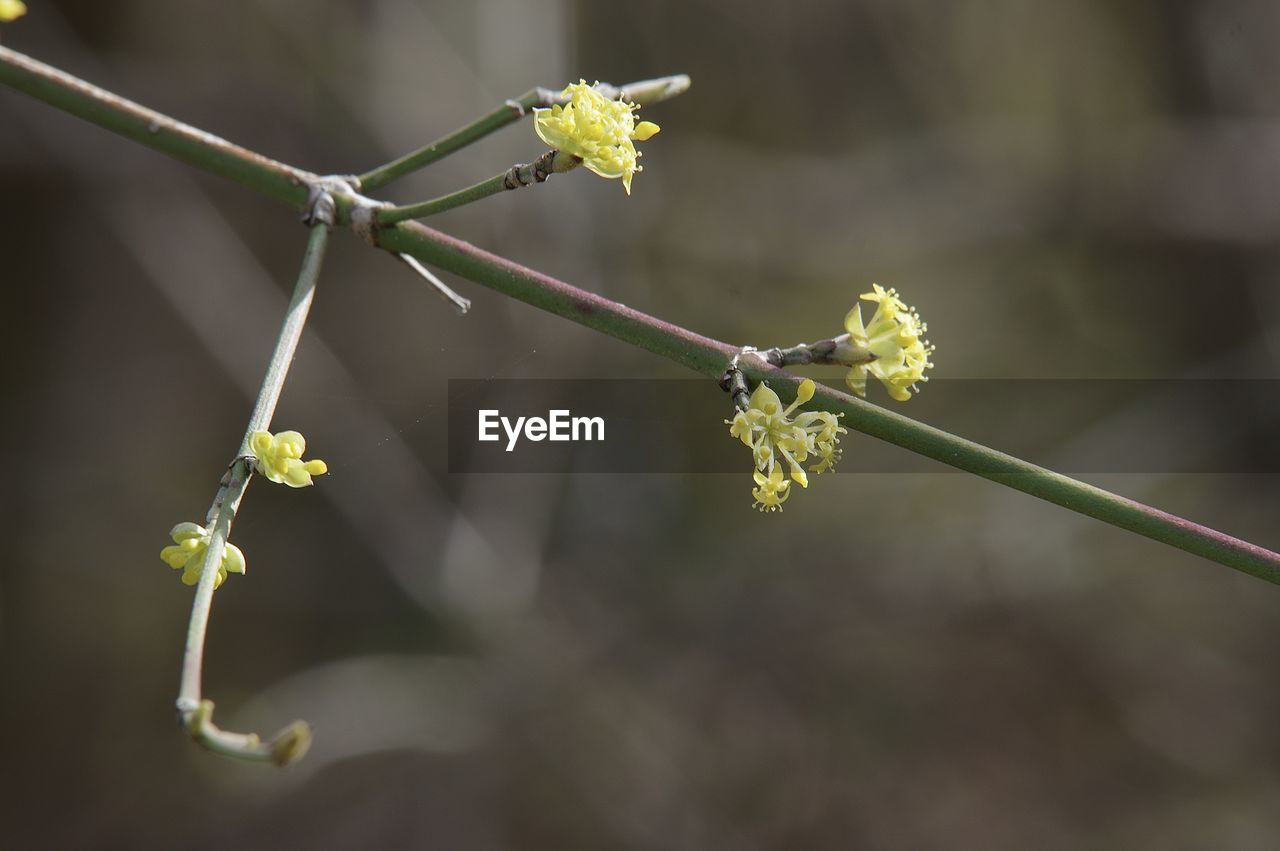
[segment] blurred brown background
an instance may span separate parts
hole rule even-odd
[[[277,427],[302,429],[334,475],[306,492],[253,485],[234,533],[250,567],[216,596],[205,685],[225,726],[267,732],[297,716],[316,724],[313,754],[287,772],[226,762],[200,752],[176,730],[172,704],[191,593],[157,557],[172,523],[201,518],[241,433],[305,240],[291,212],[9,91],[0,91],[0,260],[4,377],[4,553],[0,566],[0,844],[7,848],[895,849],[1160,848],[1270,849],[1280,846],[1279,589],[965,475],[845,475],[819,481],[772,518],[751,512],[747,468],[738,476],[446,475],[442,427],[448,377],[686,377],[665,361],[455,280],[476,307],[460,319],[395,262],[337,234]],[[30,1],[31,14],[2,32],[5,44],[271,156],[320,172],[358,172],[425,142],[533,86],[690,72],[693,90],[645,115],[661,123],[632,196],[584,171],[437,218],[440,228],[587,288],[727,341],[787,344],[832,328],[871,281],[898,286],[930,323],[938,378],[1280,378],[1280,86],[1280,8],[1271,2],[833,1],[777,5],[708,0],[621,5],[542,0],[198,3]],[[1280,547],[1275,475],[1091,475],[1094,482],[1263,544]],[[1139,397],[1101,416],[1073,440],[1166,441],[1192,452],[1277,432],[1276,421],[1213,405],[1156,414]],[[459,188],[542,150],[524,123],[382,193],[404,202]],[[982,403],[1035,429],[1038,415],[1012,396]]]

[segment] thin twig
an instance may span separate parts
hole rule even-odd
[[[357,186],[363,192],[370,192],[400,177],[422,168],[524,117],[531,109],[551,106],[565,101],[559,91],[536,87],[515,99],[508,100],[500,107],[481,118],[417,150],[359,176]],[[620,98],[642,105],[655,103],[677,96],[690,88],[690,78],[683,74],[630,83],[618,88],[602,82],[595,87],[612,100]]]
[[[201,575],[196,588],[188,630],[177,706],[182,723],[197,742],[220,753],[252,760],[278,760],[279,753],[294,750],[287,746],[308,734],[296,721],[265,745],[256,734],[238,734],[218,729],[212,722],[213,703],[202,698],[203,656],[216,579],[239,504],[252,475],[251,438],[254,432],[268,430],[311,305],[332,222],[321,216],[311,224],[308,242],[296,284],[258,396],[238,452],[211,507],[210,538]],[[323,194],[314,202],[317,210],[327,204],[331,217],[332,199]]]
[[[748,410],[750,393],[746,377],[734,359],[722,375],[719,382],[719,386],[730,395],[731,401],[738,410],[744,411]]]
[[[121,97],[11,49],[0,46],[0,82],[77,116],[206,171],[233,179],[257,191],[286,202],[299,209],[307,202],[309,184],[317,176],[276,161]]]
[[[870,363],[876,359],[871,352],[852,343],[848,333],[836,337],[821,340],[811,343],[803,343],[784,348],[776,347],[759,351],[757,354],[769,364],[776,367],[816,364],[830,364],[848,366]]]
[[[581,163],[581,159],[568,155],[562,155],[552,148],[530,163],[513,165],[508,169],[486,180],[472,186],[438,198],[414,204],[399,206],[383,206],[376,209],[375,218],[378,226],[388,225],[407,220],[423,218],[468,204],[499,193],[545,182],[552,173],[568,171]]]
[[[465,314],[470,310],[471,301],[460,295],[447,285],[437,276],[415,258],[407,254],[401,253],[396,255],[397,259],[409,266],[412,270],[429,283],[438,294],[455,307],[459,314]]]

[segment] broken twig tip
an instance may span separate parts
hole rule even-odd
[[[407,253],[398,253],[396,257],[408,266],[431,285],[433,289],[454,307],[460,315],[464,315],[469,311],[471,304],[470,300],[458,294],[415,258]]]

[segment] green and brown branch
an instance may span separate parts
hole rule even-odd
[[[337,219],[379,248],[450,272],[528,304],[666,358],[709,378],[720,379],[732,362],[752,381],[767,380],[785,401],[794,399],[800,378],[782,370],[781,365],[833,361],[839,338],[748,355],[743,350],[598,296],[417,223],[394,208],[360,194],[433,161],[519,118],[527,108],[547,102],[554,94],[539,89],[440,141],[358,178],[326,178],[275,161],[126,100],[9,49],[0,47],[0,83],[211,173],[229,177],[258,192],[301,209],[330,192]],[[956,468],[1280,585],[1280,554],[1060,474],[831,389],[821,387],[808,406],[844,415],[844,426]],[[216,570],[205,569],[196,592],[179,704],[186,727],[208,748],[233,756],[279,762],[304,750],[307,730],[296,722],[265,746],[255,735],[219,731],[211,721],[212,704],[200,696],[200,667]],[[247,433],[267,426],[309,304],[328,229],[313,223],[307,253],[281,337]],[[245,444],[215,505],[206,565],[219,564],[237,505],[251,474]],[[664,98],[687,88],[687,78],[675,77],[624,88],[623,94],[637,102]],[[505,190],[506,172],[469,190],[469,200]],[[440,198],[436,208],[412,213],[422,215],[448,208]]]
[[[1106,491],[833,390],[821,387],[810,406],[845,414],[845,426],[935,460],[1280,585],[1280,554]],[[739,349],[578,288],[420,224],[408,221],[364,231],[374,244],[393,253],[405,254],[531,305],[659,355],[717,380]],[[309,189],[324,179],[269,159],[127,101],[9,49],[0,47],[0,82],[210,172],[228,176],[264,194],[301,208]],[[768,380],[785,400],[792,398],[800,378],[763,363],[742,365],[753,380]],[[352,213],[386,206],[355,193],[335,194],[339,223],[356,224]],[[164,132],[148,131],[153,124]]]
[[[403,206],[379,206],[375,213],[376,223],[382,226],[412,219],[420,219],[464,205],[493,195],[527,186],[544,183],[551,174],[567,172],[581,164],[581,159],[553,149],[546,152],[529,164],[517,164],[490,178],[465,189],[431,200]]]
[[[251,442],[254,433],[268,430],[310,310],[332,223],[332,199],[322,192],[314,195],[309,237],[299,275],[239,450],[221,483],[209,512],[210,541],[194,597],[184,655],[177,707],[182,724],[196,741],[212,751],[238,758],[283,763],[302,756],[309,740],[309,728],[304,721],[294,721],[266,744],[255,734],[239,734],[219,729],[212,722],[213,703],[202,697],[203,658],[217,575],[239,506],[253,472]]]

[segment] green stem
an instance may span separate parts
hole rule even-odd
[[[844,425],[908,450],[1083,514],[1209,559],[1280,585],[1280,554],[1085,483],[914,420],[836,390],[820,387],[809,407],[845,414]],[[412,221],[376,232],[379,247],[403,253],[527,303],[655,353],[716,379],[740,348],[705,337],[590,293]],[[767,380],[785,401],[793,401],[800,377],[752,359],[744,359],[740,366],[754,381]]]
[[[362,192],[370,192],[414,171],[421,169],[453,153],[518,120],[531,108],[543,105],[543,89],[532,89],[513,101],[500,107],[475,121],[419,149],[358,176],[358,186]]]
[[[208,172],[229,178],[300,209],[308,199],[308,186],[317,176],[268,158],[130,101],[0,45],[0,83]]]
[[[1268,550],[1029,463],[830,389],[820,388],[814,402],[825,409],[846,414],[845,425],[904,448],[1110,524],[1168,544],[1280,585],[1280,555]],[[572,286],[412,221],[372,230],[377,245],[393,252],[405,253],[527,303],[655,353],[716,379],[739,348],[708,338]],[[264,193],[296,204],[294,194],[280,192],[284,173],[303,174],[174,122],[189,143],[175,148],[168,140],[137,132],[129,117],[138,107],[0,47],[0,80],[47,102],[207,170],[231,176]],[[798,377],[749,360],[741,365],[756,380],[769,379],[784,398],[793,399]],[[337,195],[339,221],[350,221],[353,210],[369,201],[356,197]],[[32,84],[32,75],[44,82]],[[211,146],[207,156],[201,145]]]
[[[846,414],[842,424],[855,430],[1087,516],[1164,543],[1280,585],[1280,554],[1042,467],[871,404],[842,392],[820,386],[808,407]],[[791,401],[798,378],[778,371],[772,373],[790,385],[784,399]]]
[[[262,744],[257,735],[232,733],[218,729],[212,722],[212,703],[202,699],[202,679],[203,657],[216,579],[238,508],[252,474],[250,442],[253,432],[268,430],[310,309],[329,234],[329,225],[323,221],[312,224],[300,272],[273,352],[239,450],[211,508],[210,539],[203,569],[196,587],[187,636],[177,705],[184,724],[196,741],[217,752],[252,760],[272,760],[273,744]],[[298,730],[296,721],[285,732]],[[272,742],[278,746],[281,735]]]
[[[241,455],[249,454],[251,436],[254,432],[268,430],[304,328],[314,297],[316,285],[328,242],[330,224],[322,221],[312,224],[299,275],[289,302],[275,348],[272,354],[242,442]]]
[[[553,148],[531,163],[514,165],[506,171],[465,189],[429,201],[403,206],[379,207],[376,212],[376,222],[380,227],[412,219],[422,218],[451,209],[503,192],[545,182],[552,173],[570,171],[582,162],[579,158],[560,154]]]
[[[559,92],[543,88],[535,88],[471,123],[423,147],[359,176],[357,187],[363,192],[369,192],[445,157],[524,117],[533,108],[548,107],[564,101]],[[655,79],[635,82],[618,88],[604,84],[598,86],[609,98],[620,98],[642,105],[659,102],[684,92],[691,85],[687,75],[674,75]]]
[[[379,225],[387,225],[411,219],[422,218],[449,210],[509,190],[506,181],[508,172],[503,172],[467,188],[433,199],[409,205],[380,208],[375,215]]]

